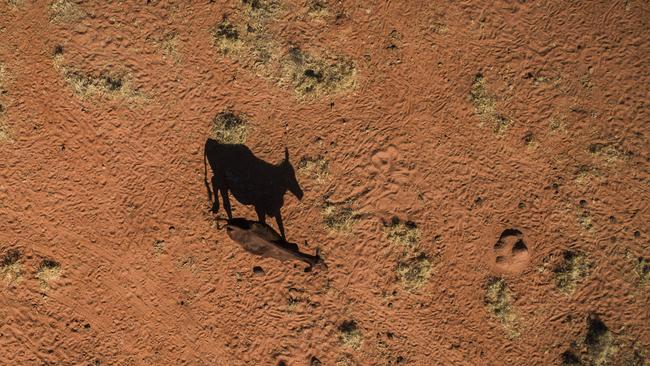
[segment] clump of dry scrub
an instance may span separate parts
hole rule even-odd
[[[327,0],[310,0],[307,5],[307,13],[310,17],[315,18],[322,18],[327,17],[330,13],[328,5]]]
[[[241,51],[244,45],[244,41],[240,37],[240,32],[234,24],[225,19],[220,23],[219,23],[213,32],[213,39],[216,46],[218,47],[219,51],[225,55],[236,55]]]
[[[587,319],[587,333],[584,342],[587,347],[588,355],[592,364],[597,366],[609,364],[609,360],[611,356],[618,352],[618,348],[615,343],[613,335],[605,324],[594,314],[590,314]]]
[[[356,71],[355,67],[352,61],[343,57],[317,57],[304,52],[297,48],[292,48],[288,53],[281,61],[282,70],[281,73],[283,82],[291,86],[298,95],[304,97],[313,97],[333,93],[351,88],[354,84],[354,78]]]
[[[496,101],[494,96],[488,92],[485,79],[482,74],[478,74],[475,78],[470,92],[471,102],[474,106],[477,114],[483,121],[491,123],[496,134],[504,133],[510,123],[509,119],[499,113],[496,108]]]
[[[17,250],[9,250],[4,256],[0,265],[0,275],[5,283],[11,285],[19,281],[22,276],[22,266],[20,262],[21,257],[21,253]]]
[[[413,291],[425,284],[429,278],[431,270],[431,263],[424,253],[417,256],[417,257],[401,261],[398,265],[396,270],[398,278],[403,287],[409,291]]]
[[[323,182],[327,179],[328,175],[328,163],[323,157],[319,156],[317,157],[303,157],[300,161],[298,165],[298,173],[303,176],[314,180],[319,183]]]
[[[411,221],[401,222],[398,217],[393,217],[390,223],[384,225],[384,230],[388,239],[395,243],[397,243],[409,248],[415,248],[418,246],[420,239],[420,232],[415,223]]]
[[[61,272],[60,264],[54,260],[46,259],[41,262],[36,276],[39,280],[42,288],[48,288],[52,282],[57,280],[60,278]]]
[[[584,278],[588,276],[591,268],[591,264],[587,256],[581,253],[577,253],[570,251],[566,251],[563,255],[563,261],[553,270],[556,286],[563,292],[569,294],[576,290],[577,284],[581,282]]]
[[[98,74],[89,74],[63,64],[63,54],[56,54],[54,58],[54,65],[75,94],[85,99],[94,96],[106,96],[111,98],[122,99],[136,102],[146,100],[146,97],[133,85],[127,72],[123,71],[107,70],[103,71]]]
[[[511,303],[512,299],[512,294],[505,281],[500,278],[490,278],[488,281],[484,301],[490,313],[498,319],[507,331],[509,338],[516,338],[519,334],[515,327],[516,316],[513,311]]]
[[[5,110],[6,108],[2,100],[0,100],[0,142],[6,141],[10,139],[9,129],[6,125],[4,120]],[[4,64],[0,62],[0,96],[6,92],[4,84],[6,80],[6,70]]]
[[[291,88],[300,98],[311,98],[326,94],[336,93],[353,87],[356,71],[355,65],[350,59],[340,56],[313,55],[302,51],[295,47],[288,48],[280,42],[276,41],[268,31],[268,23],[280,8],[278,1],[248,0],[244,2],[247,11],[238,19],[232,20],[225,18],[218,24],[212,32],[214,44],[222,54],[236,59],[246,68],[253,71],[260,76],[273,81],[279,85]]]
[[[595,143],[588,146],[589,153],[602,159],[611,164],[628,160],[631,154],[628,152],[622,151],[624,150],[614,144],[610,143]]]
[[[50,21],[55,22],[72,22],[77,21],[85,17],[87,15],[80,6],[76,2],[69,0],[55,0],[50,6]]]
[[[639,277],[641,285],[645,285],[650,283],[650,261],[642,257],[638,257],[634,270]]]
[[[363,337],[355,320],[348,320],[341,323],[338,328],[339,332],[339,339],[342,345],[349,348],[358,349],[363,341]]]
[[[225,111],[217,114],[212,123],[212,137],[220,143],[229,144],[242,144],[246,141],[246,137],[248,130],[248,124],[244,116],[235,113],[231,111]]]
[[[361,216],[353,210],[348,204],[335,204],[326,202],[322,212],[323,221],[325,226],[329,231],[343,233],[350,232]]]
[[[165,35],[162,39],[160,43],[160,47],[162,50],[164,58],[170,58],[174,63],[178,63],[182,60],[178,51],[178,34],[172,32]]]

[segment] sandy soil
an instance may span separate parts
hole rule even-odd
[[[0,331],[0,363],[8,365],[596,365],[645,365],[650,347],[649,236],[650,4],[646,1],[387,1],[278,0],[216,1],[4,1],[0,2]],[[233,135],[261,160],[279,165],[286,145],[304,197],[285,194],[282,215],[288,239],[310,254],[319,246],[329,270],[305,273],[300,262],[282,262],[248,254],[216,227],[204,184],[203,146],[208,136],[225,136],[214,121],[228,112],[243,121]],[[255,210],[231,197],[234,215],[255,219]]]

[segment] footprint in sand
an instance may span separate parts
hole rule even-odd
[[[495,272],[507,274],[514,274],[522,272],[526,268],[530,261],[530,255],[528,247],[525,242],[523,233],[517,229],[506,229],[501,234],[499,238],[493,247],[493,265]]]
[[[376,152],[371,158],[372,164],[377,171],[386,174],[390,174],[393,170],[394,172],[395,164],[399,157],[399,152],[396,147],[390,145],[387,149]]]

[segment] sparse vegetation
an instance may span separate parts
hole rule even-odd
[[[53,22],[70,22],[77,21],[85,17],[87,15],[80,6],[80,5],[75,2],[71,0],[55,0],[50,6],[50,20]]]
[[[164,58],[170,58],[173,62],[177,63],[181,61],[180,53],[179,55],[178,50],[178,37],[176,33],[172,32],[165,35],[160,43],[160,47],[162,50]]]
[[[17,7],[23,5],[24,1],[25,0],[6,0],[6,3],[13,7]]]
[[[4,256],[0,265],[0,275],[2,279],[6,284],[11,285],[19,281],[22,276],[22,266],[20,262],[21,257],[21,253],[17,250],[9,250]]]
[[[393,217],[390,223],[384,225],[384,230],[388,239],[395,243],[411,248],[415,248],[418,246],[420,239],[420,233],[415,223],[411,221],[401,222],[398,217]]]
[[[245,8],[251,18],[263,18],[268,17],[278,12],[281,8],[279,0],[241,0]]]
[[[354,84],[355,67],[351,60],[342,57],[326,58],[316,57],[306,53],[297,48],[292,48],[285,57],[281,60],[282,75],[281,79],[293,88],[296,93],[301,96],[316,96],[333,93],[346,89],[351,88]]]
[[[487,122],[493,125],[493,129],[496,134],[504,133],[510,123],[509,119],[498,112],[496,106],[496,101],[494,96],[488,92],[485,78],[482,74],[478,74],[475,78],[470,92],[471,102],[474,106],[477,114],[481,119],[482,121]]]
[[[132,101],[142,101],[147,99],[133,84],[128,73],[124,71],[108,70],[95,74],[86,73],[69,66],[63,65],[63,54],[57,53],[54,58],[54,65],[64,79],[72,89],[74,93],[82,98],[88,98],[94,96],[104,96]]]
[[[487,285],[486,294],[484,300],[487,308],[493,316],[497,318],[508,332],[508,338],[516,338],[519,334],[514,327],[516,318],[511,305],[512,297],[511,292],[504,280],[500,278],[489,278]]]
[[[353,87],[356,71],[354,63],[345,56],[313,55],[294,47],[288,49],[279,42],[273,39],[267,28],[268,19],[281,8],[276,1],[249,0],[244,2],[247,9],[242,19],[235,21],[224,19],[215,27],[212,34],[215,45],[222,54],[235,58],[245,67],[256,72],[260,76],[271,80],[279,85],[291,88],[300,97],[309,98],[342,91]]]
[[[154,253],[157,255],[161,255],[164,251],[165,247],[165,241],[163,240],[155,240],[153,246]]]
[[[327,0],[310,0],[307,5],[307,14],[314,18],[324,18],[330,14],[328,5]]]
[[[638,276],[640,280],[641,285],[647,285],[650,281],[650,261],[642,257],[639,257],[636,262],[634,270]]]
[[[322,215],[325,227],[329,230],[335,232],[350,232],[359,218],[359,216],[348,204],[334,204],[326,202],[322,211]]]
[[[611,357],[613,355],[619,350],[615,343],[613,336],[605,324],[594,314],[590,314],[587,319],[587,332],[584,342],[587,348],[589,359],[590,357],[591,364],[598,366],[608,364]]]
[[[603,159],[609,163],[615,163],[627,160],[629,158],[630,154],[614,144],[608,143],[596,143],[589,145],[588,150],[592,155]]]
[[[588,276],[591,268],[591,264],[586,255],[569,251],[563,253],[563,261],[553,270],[554,274],[556,286],[563,292],[569,294],[575,291],[577,284],[581,282],[584,278]]]
[[[298,165],[298,173],[303,176],[314,180],[319,183],[323,182],[327,179],[328,175],[328,163],[323,157],[319,156],[317,157],[303,157],[300,161]]]
[[[61,272],[60,264],[54,260],[48,259],[44,259],[40,265],[36,276],[39,280],[42,288],[48,288],[52,282],[57,280],[60,278]]]
[[[5,112],[6,107],[1,98],[0,101],[0,142],[6,141],[10,139],[10,135],[8,126],[6,125],[4,120]],[[6,70],[4,64],[0,62],[0,96],[6,92],[4,83],[6,82]]]
[[[248,130],[248,124],[244,117],[231,111],[225,111],[217,114],[214,119],[212,125],[212,137],[220,143],[229,144],[242,144],[246,141],[246,137]]]
[[[429,278],[431,270],[431,263],[424,253],[420,255],[414,258],[408,259],[399,263],[396,270],[398,278],[404,288],[410,291],[416,290],[427,282]]]
[[[363,337],[357,325],[356,321],[352,320],[347,320],[342,323],[338,328],[339,332],[339,339],[341,343],[344,347],[348,347],[354,349],[358,349],[363,341]]]
[[[220,51],[222,53],[226,55],[237,55],[244,46],[244,41],[240,38],[238,28],[226,19],[225,19],[220,23],[219,23],[213,33],[214,42]]]

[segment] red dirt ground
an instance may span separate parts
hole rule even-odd
[[[645,365],[650,347],[649,236],[650,4],[644,0],[576,2],[548,1],[365,1],[119,1],[93,2],[13,0],[0,2],[0,251],[2,266],[0,305],[0,364],[13,365],[536,365],[582,364]],[[216,115],[228,109],[246,116],[249,126],[246,144],[261,160],[280,163],[286,142],[304,194],[302,201],[287,193],[282,211],[288,238],[310,254],[319,246],[329,269],[306,274],[300,264],[259,258],[247,253],[216,228],[203,183],[203,145]],[[350,59],[355,69],[346,81],[305,97],[292,87],[282,62],[292,46],[315,55],[331,55]],[[267,61],[254,60],[246,47],[235,55],[217,48],[212,34],[225,16],[240,27],[253,26],[258,42],[273,51]],[[328,229],[323,215],[325,205],[352,209],[340,231]],[[297,168],[301,159],[319,156],[326,162],[322,177]],[[235,216],[256,217],[253,209],[232,199]],[[125,78],[112,85],[105,76],[112,73]],[[407,226],[390,226],[393,215]]]

